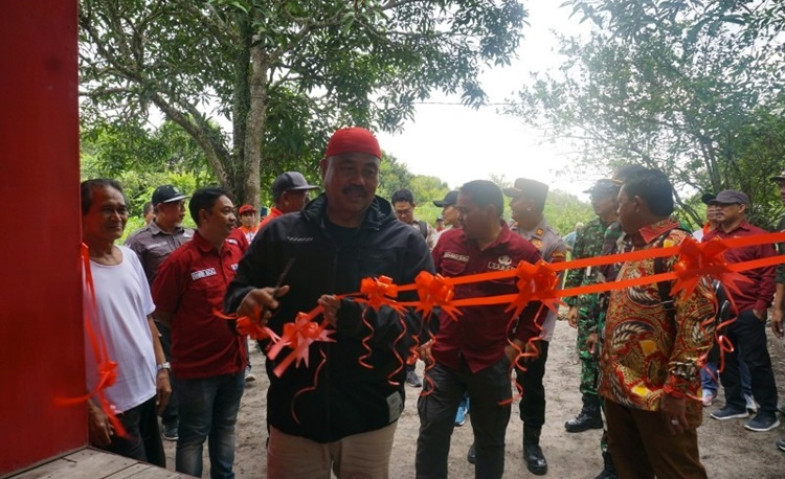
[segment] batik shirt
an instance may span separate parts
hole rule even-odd
[[[604,346],[600,359],[601,378],[599,392],[602,396],[619,404],[633,408],[652,411],[659,410],[662,393],[670,393],[677,397],[700,398],[699,358],[711,348],[713,336],[714,294],[708,283],[702,280],[688,298],[676,297],[675,314],[672,318],[666,312],[656,283],[616,290],[611,293],[604,334]],[[637,249],[677,246],[690,234],[677,228],[678,223],[668,219],[645,227],[638,232]],[[655,275],[655,262],[652,258],[622,263],[617,281]],[[671,271],[676,257],[670,257],[663,260],[664,271]],[[688,401],[689,408],[697,407],[698,401]]]

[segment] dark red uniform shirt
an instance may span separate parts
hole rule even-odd
[[[753,281],[749,282],[736,282],[741,294],[734,294],[728,291],[733,295],[733,299],[739,311],[745,311],[753,309],[765,312],[772,303],[775,287],[775,280],[776,266],[763,267],[739,272],[744,276]],[[777,254],[772,244],[763,244],[737,248],[733,248],[725,251],[725,260],[730,264],[773,256]],[[749,223],[745,220],[733,230],[726,233],[719,227],[706,234],[703,238],[703,243],[717,237],[721,239],[765,234],[768,232]]]
[[[454,369],[459,369],[461,355],[472,371],[476,372],[498,362],[503,357],[508,335],[507,327],[512,312],[504,312],[508,305],[476,306],[463,308],[457,322],[442,312],[439,319],[440,328],[432,348],[432,354],[435,360],[442,365]],[[504,224],[496,241],[484,250],[480,250],[474,241],[469,240],[461,228],[444,231],[432,253],[436,272],[446,277],[462,276],[501,270],[514,269],[522,259],[535,264],[540,258],[540,253],[531,243],[512,231]],[[492,296],[517,293],[516,278],[502,280],[481,282],[455,286],[455,299]],[[540,330],[535,323],[541,324],[547,314],[547,308],[539,314],[540,302],[529,304],[522,314],[515,335],[520,340],[525,341],[538,335]]]
[[[214,311],[223,312],[223,301],[228,285],[235,276],[238,263],[242,255],[240,248],[233,242],[225,241],[220,253],[196,231],[191,242],[186,243],[171,254],[159,268],[153,284],[152,292],[157,311],[171,315],[172,359],[172,369],[179,379],[194,379],[236,373],[244,369],[246,365],[244,350],[245,337],[237,335],[227,326],[227,320],[214,315]]]

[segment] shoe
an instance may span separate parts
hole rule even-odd
[[[604,466],[602,472],[593,479],[618,479],[618,475],[609,452],[606,451],[602,453]]]
[[[785,451],[785,437],[783,437],[776,442],[776,445],[780,450]]]
[[[601,416],[599,410],[591,411],[585,408],[575,417],[565,423],[565,431],[572,433],[578,433],[593,429],[603,429],[603,421]]]
[[[775,415],[767,414],[769,413],[759,412],[756,416],[746,423],[744,427],[750,431],[759,432],[766,432],[776,428],[780,425],[780,422]]]
[[[476,444],[472,443],[468,451],[467,456],[467,461],[471,464],[475,464],[476,462],[476,450],[475,445]]]
[[[162,435],[164,440],[172,441],[176,441],[179,439],[178,430],[178,426],[177,425],[173,426],[165,426],[164,431]]]
[[[704,389],[702,395],[702,403],[704,407],[710,407],[713,403],[717,396],[717,392],[712,390]]]
[[[247,372],[247,373],[245,376],[245,382],[247,383],[254,382],[256,379],[255,375],[253,373],[249,372]]]
[[[738,410],[726,405],[722,408],[718,410],[711,413],[710,415],[713,419],[722,420],[727,420],[737,418],[745,418],[749,416],[749,414],[746,409],[742,410]]]
[[[606,467],[601,471],[599,475],[598,475],[593,479],[618,479],[618,476],[614,469],[609,469]]]
[[[758,410],[758,406],[754,399],[751,395],[747,394],[745,395],[744,395],[746,403],[746,407],[747,411],[751,414],[755,414]]]
[[[461,427],[461,426],[465,425],[466,419],[466,415],[467,411],[465,407],[459,406],[456,414],[455,421],[455,426]]]
[[[545,475],[547,472],[547,462],[539,445],[535,444],[526,444],[524,447],[524,457],[527,465],[527,469],[534,475]]]
[[[407,371],[406,378],[406,383],[412,387],[418,388],[422,388],[422,383],[420,379],[414,370],[409,370],[411,371]]]

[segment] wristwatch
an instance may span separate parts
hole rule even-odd
[[[163,370],[167,370],[171,371],[171,366],[169,362],[162,362],[164,363],[157,364],[156,367],[157,372],[159,372]]]

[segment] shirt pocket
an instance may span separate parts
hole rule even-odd
[[[463,262],[450,258],[444,258],[441,263],[439,272],[444,276],[449,277],[459,276],[463,275],[467,268],[467,263]]]

